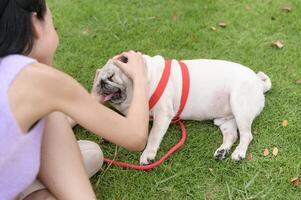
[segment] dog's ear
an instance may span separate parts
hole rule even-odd
[[[95,74],[95,78],[94,79],[91,93],[95,96],[97,96],[97,87],[99,80],[98,76],[99,78],[99,74],[101,70],[101,69],[97,69]]]
[[[100,71],[101,73],[101,69],[97,69],[95,75],[95,79],[97,79],[97,76],[98,78]]]
[[[99,74],[101,71],[101,69],[97,69],[95,74],[95,78],[94,79],[91,93],[93,98],[95,98],[97,101],[98,102],[102,104],[104,103],[104,97],[101,95],[97,93],[97,86],[99,82]]]

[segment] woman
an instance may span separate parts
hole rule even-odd
[[[66,116],[68,116],[85,128],[103,138],[132,151],[139,151],[143,149],[146,143],[148,130],[148,92],[145,65],[141,54],[133,52],[126,52],[114,57],[114,62],[133,80],[134,88],[134,94],[132,104],[126,117],[122,116],[100,104],[81,85],[68,75],[51,67],[53,62],[53,57],[58,45],[58,37],[53,25],[51,13],[44,0],[0,0],[0,7],[0,138],[0,199],[14,199],[38,176],[48,189],[42,190],[30,195],[25,199],[78,199],[83,200],[96,199],[83,164],[81,155],[71,127]],[[129,60],[126,64],[119,61],[122,55]]]

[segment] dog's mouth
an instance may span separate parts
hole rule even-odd
[[[103,97],[103,101],[105,102],[109,102],[108,101],[114,104],[119,104],[125,101],[127,96],[126,97],[126,92],[124,87],[115,83],[111,81],[107,81],[101,80],[97,86],[97,93]]]
[[[116,101],[122,99],[122,91],[119,89],[118,91],[114,93],[108,94],[103,93],[102,95],[104,96],[104,102],[109,101]]]

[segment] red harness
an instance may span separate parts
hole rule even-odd
[[[158,166],[164,162],[167,158],[177,150],[185,143],[186,137],[186,130],[184,125],[180,118],[180,116],[186,104],[189,92],[190,85],[190,81],[189,72],[187,66],[183,62],[179,61],[178,62],[181,68],[182,76],[182,93],[180,105],[179,109],[175,117],[173,118],[172,123],[179,123],[182,133],[182,137],[178,143],[174,146],[162,157],[157,161],[151,164],[143,166],[114,161],[106,158],[104,158],[105,163],[116,165],[121,167],[137,169],[138,170],[149,170],[154,168]],[[165,63],[165,67],[162,76],[154,93],[151,97],[149,101],[149,109],[151,110],[156,104],[159,100],[163,93],[167,85],[170,75],[172,60],[166,60]]]

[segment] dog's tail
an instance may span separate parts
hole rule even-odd
[[[265,93],[271,89],[272,85],[272,83],[269,77],[264,73],[260,71],[260,72],[257,73],[257,75],[259,78],[263,83],[263,92]]]

